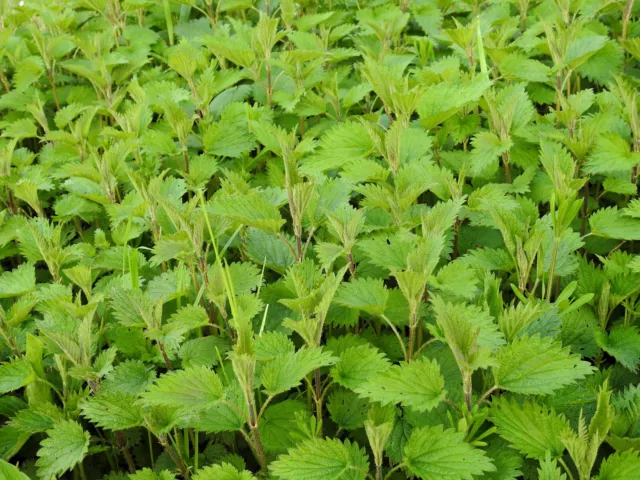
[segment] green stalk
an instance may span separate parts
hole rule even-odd
[[[484,50],[483,39],[480,26],[480,21],[479,17],[476,17],[476,24],[477,28],[476,33],[477,33],[478,55],[480,63],[481,72],[486,75],[488,75],[487,65]]]
[[[165,17],[169,42],[172,47],[174,44],[174,36],[173,23],[171,15],[170,3],[169,0],[163,0]]]
[[[550,303],[552,290],[554,276],[557,257],[559,245],[559,238],[554,236],[554,243],[553,247],[551,263],[549,273],[548,285],[547,290],[547,302],[548,300]]]

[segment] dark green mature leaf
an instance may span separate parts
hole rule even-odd
[[[620,326],[612,329],[608,335],[602,331],[596,331],[595,336],[596,340],[601,348],[613,357],[625,367],[632,371],[636,371],[640,362],[640,335],[638,328],[630,326]]]
[[[389,362],[379,350],[367,344],[359,346],[351,347],[340,353],[340,360],[331,370],[331,375],[337,383],[347,388],[354,390],[365,385],[378,374],[385,371],[389,368]]]
[[[450,83],[440,83],[429,88],[423,98],[417,109],[420,116],[422,126],[426,129],[431,129],[453,115],[466,104],[478,100],[487,89],[491,86],[491,82],[484,76],[479,76],[467,83],[458,84]]]
[[[166,373],[158,378],[153,385],[147,387],[146,391],[141,394],[140,402],[146,406],[162,406],[191,409],[204,409],[214,405],[223,397],[223,385],[217,374],[205,366],[199,366]]]
[[[554,458],[561,455],[565,448],[559,436],[570,426],[568,422],[563,416],[557,415],[554,411],[533,402],[527,402],[522,405],[501,397],[492,404],[490,420],[496,425],[498,434],[510,443],[516,450],[530,458],[543,459],[549,450]]]
[[[482,450],[477,449],[468,444],[464,439],[465,435],[452,429],[443,430],[442,426],[435,426],[415,429],[404,447],[404,462],[412,473],[426,480],[444,479],[449,480],[471,480],[474,475],[480,475],[484,472],[495,470],[495,466]]]
[[[281,227],[286,222],[281,217],[277,208],[269,202],[263,193],[253,192],[251,194],[238,196],[222,196],[218,197],[209,210],[215,214],[220,215],[247,226],[256,228],[271,233],[278,233]]]
[[[365,476],[362,472],[368,470],[368,456],[355,444],[346,439],[344,443],[336,439],[317,439],[307,440],[292,449],[285,455],[280,456],[277,460],[270,465],[270,470],[281,479],[288,480],[324,480],[328,478],[344,480],[364,480]]]
[[[0,459],[0,476],[5,480],[29,480],[28,476],[20,472],[16,466],[10,464],[5,461]]]
[[[593,174],[613,174],[628,171],[640,162],[640,153],[631,152],[628,142],[617,134],[613,133],[608,133],[600,136],[596,139],[595,146],[584,167],[586,173]]]
[[[628,217],[622,215],[621,211],[614,207],[603,208],[593,213],[589,218],[589,223],[591,227],[592,234],[602,237],[623,240],[640,240],[640,220]]]
[[[0,298],[12,297],[25,294],[35,290],[36,284],[35,270],[32,264],[24,264],[19,266],[15,269],[9,272],[4,272],[0,277]]]
[[[111,393],[107,392],[101,392],[96,396],[89,399],[81,404],[82,414],[92,422],[101,427],[108,430],[123,430],[141,425],[143,421],[143,416],[142,409],[135,404],[137,397],[133,395],[115,392]]]
[[[0,366],[0,393],[4,393],[16,390],[34,381],[36,377],[30,363],[26,358],[16,358]]]
[[[193,480],[252,480],[256,478],[249,472],[245,470],[241,471],[237,470],[234,466],[228,463],[221,463],[223,464],[209,466],[202,468],[197,474],[193,476]]]
[[[614,454],[603,461],[600,467],[599,475],[595,478],[598,480],[630,480],[637,477],[638,471],[640,467],[640,455],[637,451],[629,450],[628,451]]]
[[[270,395],[275,395],[291,389],[298,385],[306,375],[318,368],[334,364],[338,359],[332,356],[330,352],[325,352],[320,348],[307,348],[305,347],[294,353],[289,352],[272,360],[263,367],[261,375],[261,380],[262,386],[265,392]]]
[[[358,393],[382,404],[401,404],[406,407],[410,407],[420,412],[434,409],[446,395],[444,388],[444,379],[441,374],[439,365],[436,361],[422,358],[411,363],[403,363],[394,366],[370,379],[361,386],[354,388]]]
[[[351,282],[342,284],[337,293],[334,301],[339,304],[352,308],[361,310],[374,315],[379,315],[384,313],[386,306],[387,299],[389,294],[382,281],[371,278],[359,278]]]
[[[306,413],[306,407],[304,403],[294,400],[286,400],[271,405],[265,410],[260,422],[259,429],[262,442],[264,447],[267,452],[280,453],[284,453],[297,443],[298,436],[303,434],[299,431],[296,416]]]
[[[497,385],[503,389],[526,394],[549,394],[592,373],[593,369],[587,362],[581,361],[579,355],[571,354],[567,348],[549,338],[536,335],[532,337],[524,336],[513,340],[511,344],[505,346],[496,354],[497,365],[493,367],[493,372]]]
[[[62,421],[55,424],[53,428],[47,431],[47,438],[41,442],[41,448],[37,451],[38,458],[36,465],[38,468],[38,477],[46,479],[52,478],[69,470],[73,469],[76,464],[82,461],[88,451],[90,436],[88,432],[84,431],[80,424],[74,421]]]

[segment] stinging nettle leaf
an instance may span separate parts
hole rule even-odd
[[[61,421],[55,425],[52,429],[47,431],[47,438],[41,442],[41,446],[37,453],[38,457],[36,464],[38,468],[38,477],[46,479],[53,478],[65,472],[74,468],[76,464],[82,461],[88,451],[90,437],[89,433],[83,430],[80,424],[74,421]]]
[[[513,340],[510,344],[503,346],[496,356],[496,364],[493,369],[496,385],[503,389],[524,394],[549,394],[561,388],[577,381],[592,373],[593,369],[588,363],[581,360],[579,355],[571,354],[567,348],[547,337],[542,338],[537,335],[532,337],[524,336]]]
[[[344,443],[337,439],[317,439],[307,440],[290,450],[286,455],[282,455],[270,465],[270,470],[281,479],[288,480],[308,480],[345,479],[364,480],[365,476],[361,471],[368,471],[368,457],[358,445],[347,440]],[[355,471],[351,469],[360,469]]]
[[[404,457],[403,462],[407,465],[407,469],[424,480],[470,480],[475,476],[481,476],[483,472],[495,471],[495,467],[489,457],[481,450],[473,447],[464,440],[465,434],[451,429],[444,430],[442,426],[434,426],[415,429],[412,433],[404,448]]]
[[[141,394],[139,402],[144,406],[162,406],[189,409],[204,409],[216,405],[223,395],[223,385],[218,375],[207,367],[201,366],[168,372],[157,378],[154,384],[148,387],[145,392]]]
[[[353,389],[361,395],[382,404],[401,404],[406,407],[410,407],[419,412],[427,411],[436,407],[444,398],[446,394],[444,387],[444,379],[441,374],[439,365],[436,361],[422,358],[409,363],[403,363],[393,366],[372,378],[362,385]]]
[[[332,356],[330,352],[325,352],[320,348],[310,348],[304,347],[295,353],[288,352],[272,360],[263,366],[261,377],[261,381],[264,391],[269,395],[276,395],[296,387],[306,375],[321,367],[334,364],[338,359]]]

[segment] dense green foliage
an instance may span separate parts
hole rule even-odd
[[[148,480],[404,480],[538,479],[543,480],[640,479],[640,202],[637,186],[640,151],[639,80],[640,32],[634,0],[402,0],[398,1],[312,0],[0,0],[0,353],[0,475],[1,479]]]

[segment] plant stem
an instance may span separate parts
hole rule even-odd
[[[282,240],[289,249],[295,258],[297,258],[297,255],[295,250],[291,244],[282,233],[278,233],[278,237]]]
[[[510,168],[510,156],[509,152],[505,152],[503,155],[503,160],[505,175],[508,184],[511,184],[512,182]]]
[[[478,401],[477,404],[479,407],[492,393],[498,389],[498,386],[496,385],[492,386],[487,392],[486,391]]]
[[[114,431],[116,441],[125,459],[128,468],[130,473],[135,473],[136,469],[135,463],[130,451],[129,450],[127,444],[126,439],[122,431]]]
[[[188,153],[186,149],[183,151],[183,155],[185,166],[185,171],[188,175],[189,171],[189,162]]]
[[[153,441],[151,433],[151,431],[147,429],[148,437],[149,450],[151,465],[152,469],[156,468],[155,467],[155,462],[153,448]]]
[[[158,341],[157,340],[157,344],[160,351],[164,360],[167,370],[173,370],[172,366],[167,354],[163,343]]]
[[[409,361],[408,360],[408,356],[406,348],[403,340],[400,334],[395,326],[388,318],[386,315],[382,314],[381,317],[389,326],[392,330],[396,336],[400,344],[405,360]]]
[[[199,439],[198,430],[195,430],[194,435],[194,471],[198,471],[199,443]]]
[[[409,363],[412,361],[414,354],[414,348],[416,333],[417,321],[416,314],[414,313],[411,320],[409,327],[409,335],[407,360]]]
[[[461,414],[463,414],[462,413],[459,407],[453,402],[449,399],[445,397],[443,400],[446,403],[451,406],[457,411]]]
[[[353,259],[352,253],[350,250],[347,254],[348,266],[350,274],[352,278],[356,278],[356,268]]]
[[[467,406],[469,412],[472,408],[472,401],[471,403],[472,393],[472,374],[468,372],[463,372],[463,388],[465,400]]]
[[[586,232],[586,222],[588,211],[589,184],[587,180],[583,188],[584,197],[583,198],[582,218],[581,221],[581,236],[584,236]]]
[[[78,469],[80,476],[82,480],[87,480],[82,461],[81,461],[76,465],[78,465]]]
[[[554,241],[552,255],[551,263],[549,273],[548,285],[547,290],[547,301],[550,302],[551,298],[555,268],[557,257],[559,245],[559,241],[560,239],[554,236]]]
[[[169,0],[163,0],[164,6],[164,11],[169,43],[172,47],[174,43],[174,38],[173,23],[171,13],[170,3]]]
[[[402,464],[399,464],[395,467],[390,470],[384,478],[384,480],[385,480],[389,479],[392,474],[397,471],[404,467],[405,465],[401,463]]]
[[[60,110],[60,103],[54,76],[52,69],[48,69],[48,76],[52,87],[52,91],[54,99],[56,106],[56,110]]]
[[[621,36],[622,40],[626,40],[628,29],[629,22],[634,2],[634,0],[627,0],[622,20],[622,32]]]
[[[319,367],[317,368],[314,373],[315,394],[316,412],[316,416],[318,423],[320,426],[320,435],[322,431],[321,429],[323,401],[322,388],[321,376]]]
[[[558,462],[562,465],[568,476],[570,480],[574,480],[573,474],[567,465],[562,458],[563,457],[559,457],[558,460]]]
[[[249,426],[252,434],[255,451],[257,460],[262,470],[266,470],[267,466],[266,456],[259,432],[255,409],[253,402],[248,396],[247,399],[247,404],[249,412]]]
[[[183,476],[184,480],[190,480],[190,474],[188,468],[185,464],[182,458],[178,454],[175,449],[171,446],[167,440],[166,435],[162,434],[158,437],[160,442],[174,462],[180,470]]]

